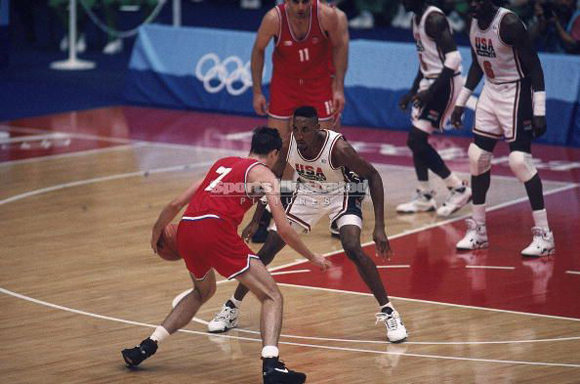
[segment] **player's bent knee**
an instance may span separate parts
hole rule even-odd
[[[478,176],[487,172],[491,169],[491,162],[493,155],[492,153],[484,150],[472,142],[469,146],[468,150],[469,166],[471,175]]]
[[[520,182],[524,183],[528,181],[534,177],[537,171],[533,162],[532,154],[520,151],[512,151],[509,156],[509,164],[513,174],[517,177]]]

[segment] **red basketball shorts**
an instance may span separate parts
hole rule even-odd
[[[222,276],[231,279],[246,271],[249,267],[250,258],[259,259],[241,238],[233,224],[214,215],[205,215],[181,220],[178,227],[177,240],[178,252],[183,258],[189,271],[199,280],[204,278],[212,267]]]
[[[274,75],[270,85],[269,116],[279,119],[289,119],[297,108],[301,106],[313,106],[317,111],[319,120],[323,121],[331,119],[333,111],[332,92],[332,78],[330,75],[326,77],[310,79],[303,79]]]

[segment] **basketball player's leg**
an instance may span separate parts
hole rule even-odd
[[[362,222],[359,216],[355,215],[345,215],[338,219],[337,223],[339,227],[340,239],[344,250],[347,256],[355,265],[359,274],[378,302],[380,309],[376,316],[378,321],[384,322],[387,328],[387,336],[390,342],[401,342],[405,340],[407,336],[406,330],[400,319],[399,315],[390,301],[377,269],[375,262],[363,251],[360,240]]]
[[[553,234],[549,227],[547,212],[545,208],[543,192],[543,185],[539,174],[534,165],[531,150],[531,137],[520,132],[516,140],[509,144],[510,151],[509,160],[509,164],[512,171],[519,181],[523,183],[525,187],[531,207],[534,224],[532,229],[533,237],[531,244],[522,251],[522,255],[527,256],[547,256],[555,253],[555,244]]]
[[[151,336],[144,340],[136,347],[123,350],[122,355],[128,367],[133,367],[138,365],[156,352],[159,344],[172,334],[189,323],[202,305],[210,299],[214,294],[216,290],[216,281],[213,269],[209,269],[203,278],[197,279],[190,271],[190,275],[193,282],[193,287],[192,291],[182,298],[166,317],[160,326],[155,329]]]
[[[430,211],[437,209],[433,195],[433,191],[429,184],[428,173],[429,169],[442,179],[450,190],[450,194],[446,207],[438,210],[438,215],[447,216],[459,209],[469,201],[471,192],[455,174],[451,172],[441,157],[428,140],[433,133],[438,130],[446,117],[446,112],[451,101],[453,87],[449,84],[438,97],[434,99],[421,109],[413,105],[411,116],[412,127],[408,133],[407,144],[412,153],[418,184],[414,198],[410,202],[398,205],[396,210],[400,213],[410,213]],[[431,80],[425,79],[421,81],[420,90],[425,89],[429,86]]]
[[[464,250],[470,250],[488,247],[488,240],[486,226],[486,196],[490,186],[492,154],[498,139],[475,134],[474,141],[469,145],[468,152],[469,164],[471,177],[472,199],[472,218],[466,220],[467,230],[466,234],[456,245],[457,249]]]

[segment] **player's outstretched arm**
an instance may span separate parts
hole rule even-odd
[[[375,168],[358,154],[350,144],[341,138],[336,144],[331,155],[333,165],[338,167],[342,166],[347,168],[368,181],[370,194],[372,199],[375,217],[375,227],[373,232],[373,236],[379,256],[386,258],[391,257],[392,253],[388,239],[385,232],[384,213],[384,190],[381,176]]]
[[[265,57],[265,51],[270,39],[277,35],[279,19],[276,9],[274,8],[266,13],[258,30],[252,51],[251,58],[251,68],[253,87],[253,106],[257,114],[264,115],[267,113],[267,103],[262,91],[262,80]]]
[[[291,228],[281,203],[279,182],[272,172],[266,166],[256,166],[251,169],[247,179],[249,183],[254,184],[258,183],[264,192],[271,210],[272,216],[276,224],[278,233],[287,244],[297,252],[314,264],[319,266],[324,270],[331,266],[330,261],[319,255],[313,253],[303,242],[298,234]]]
[[[459,94],[451,117],[451,123],[456,128],[462,128],[462,117],[466,103],[483,76],[483,72],[478,63],[476,54],[471,47],[472,61],[465,84]]]
[[[533,132],[534,138],[540,137],[545,133],[547,126],[545,116],[545,101],[546,99],[544,77],[543,72],[539,58],[528,32],[525,28],[523,24],[516,15],[510,13],[503,18],[500,27],[500,37],[505,43],[514,46],[520,61],[530,70],[529,75],[531,79],[534,95],[533,99],[534,103],[533,108]]]
[[[193,195],[199,187],[203,180],[199,180],[195,181],[181,194],[164,207],[159,216],[152,229],[151,246],[154,252],[157,253],[157,243],[163,230],[177,215],[181,210],[191,199]]]

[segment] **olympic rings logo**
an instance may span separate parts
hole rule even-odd
[[[218,93],[225,87],[228,93],[234,96],[239,96],[252,86],[250,66],[250,61],[244,65],[243,61],[237,56],[231,56],[227,58],[222,62],[217,54],[213,53],[207,53],[198,62],[195,69],[196,78],[202,82],[206,91],[210,93]]]

